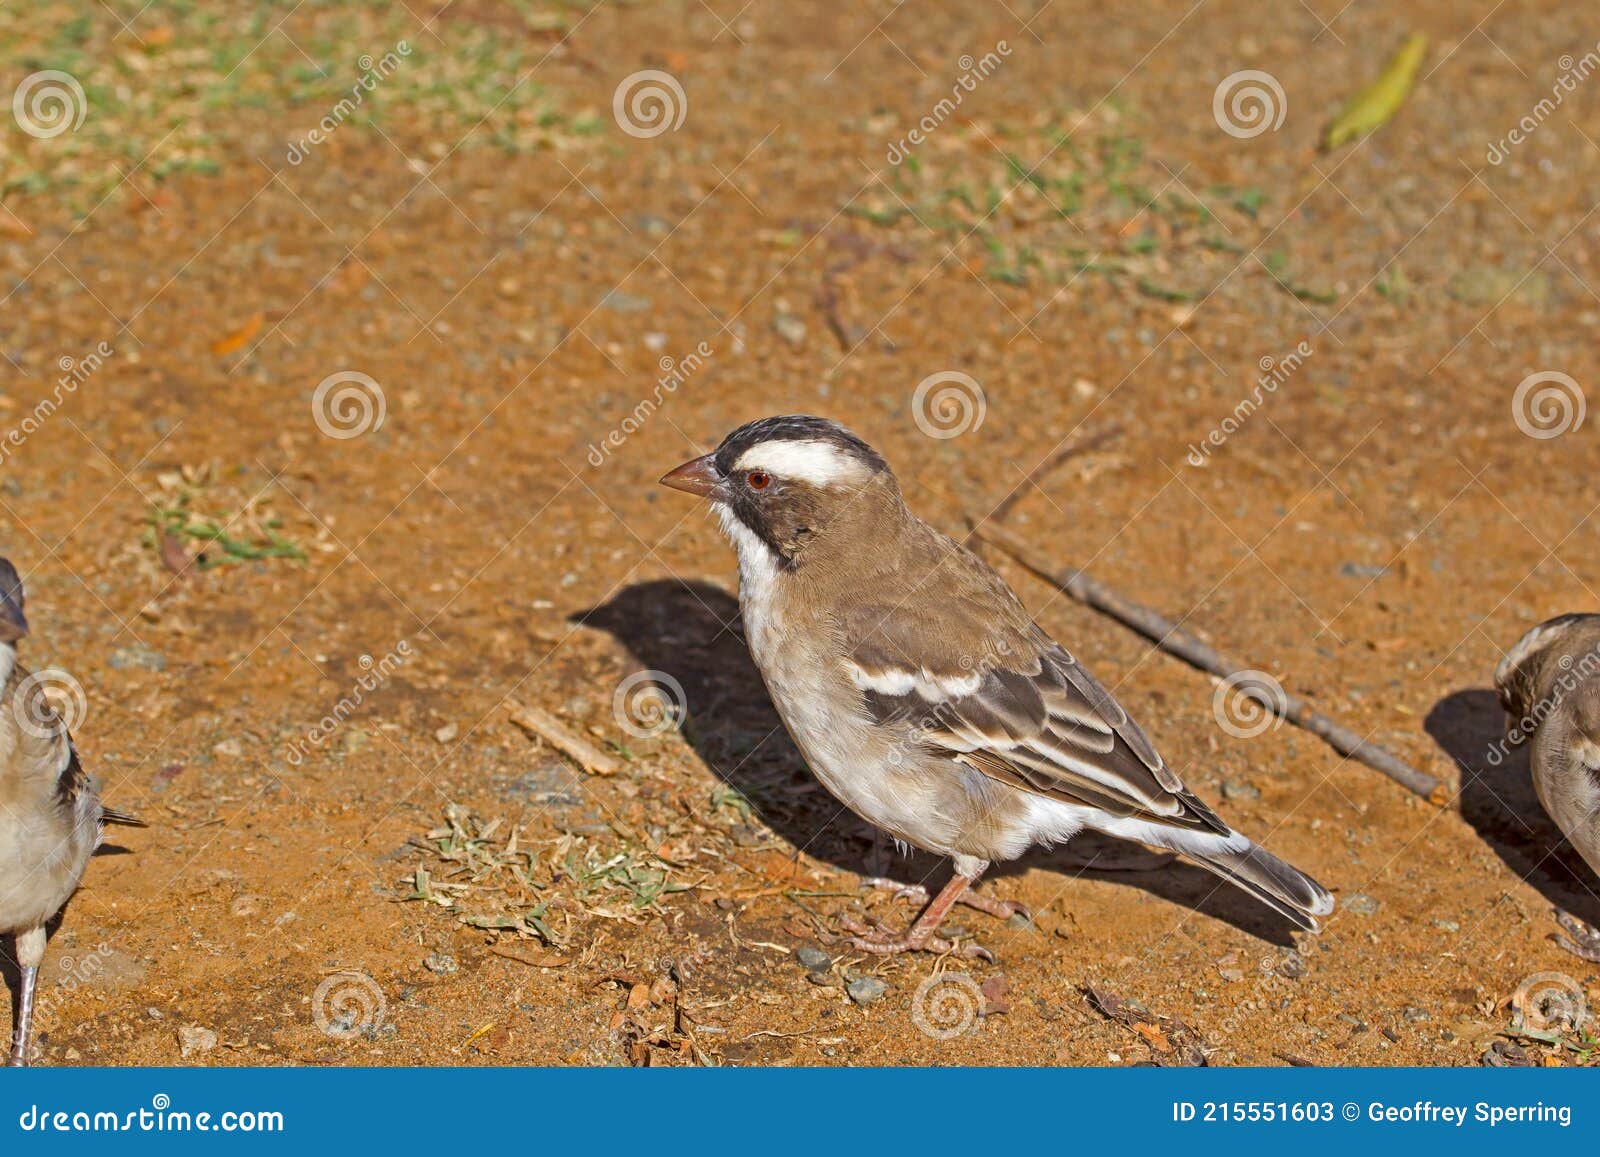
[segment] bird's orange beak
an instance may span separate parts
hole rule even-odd
[[[713,453],[683,463],[666,474],[659,480],[662,485],[704,498],[713,497],[717,492],[723,480],[715,464]]]

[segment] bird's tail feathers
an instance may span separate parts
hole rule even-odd
[[[1333,896],[1312,878],[1259,846],[1236,835],[1225,840],[1216,840],[1209,846],[1192,846],[1184,850],[1195,862],[1248,892],[1305,930],[1316,932],[1321,930],[1317,918],[1332,913],[1335,905]]]

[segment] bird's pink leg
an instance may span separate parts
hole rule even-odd
[[[961,955],[993,960],[993,954],[976,944],[958,945],[937,935],[938,928],[951,908],[960,901],[975,879],[958,873],[954,875],[906,932],[896,933],[870,929],[858,921],[848,920],[842,923],[844,927],[855,934],[850,939],[851,944],[861,950],[875,954],[890,955],[914,951],[955,952]]]
[[[38,967],[42,960],[46,943],[45,929],[41,926],[15,935],[16,954],[20,969],[21,984],[8,1067],[24,1067],[32,1060],[32,1027]]]
[[[1558,923],[1567,934],[1566,936],[1556,935],[1554,939],[1558,946],[1587,961],[1600,963],[1600,931],[1578,918],[1558,909],[1555,914]]]
[[[1029,917],[1030,911],[1021,902],[998,899],[973,890],[969,887],[961,892],[954,902],[1003,920],[1019,914]],[[861,886],[888,892],[896,899],[911,899],[923,904],[930,903],[930,897],[925,887],[913,884],[905,884],[886,877],[866,877],[861,880]]]

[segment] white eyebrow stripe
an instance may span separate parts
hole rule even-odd
[[[760,470],[777,476],[818,485],[849,481],[861,481],[868,472],[859,461],[830,444],[819,440],[775,440],[755,445],[743,453],[733,466],[738,471]]]

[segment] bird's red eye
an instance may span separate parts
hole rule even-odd
[[[758,471],[752,471],[747,476],[747,483],[753,489],[758,490],[762,490],[768,487],[771,481],[770,475],[764,472]]]

